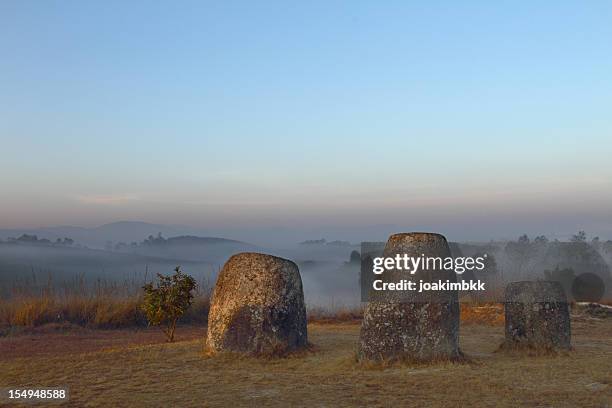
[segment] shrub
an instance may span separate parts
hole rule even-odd
[[[177,321],[186,311],[191,305],[193,301],[193,292],[196,286],[195,278],[184,274],[177,265],[174,275],[166,276],[159,274],[155,286],[152,282],[144,285],[144,296],[142,308],[150,325],[159,326],[166,335],[169,342],[173,341]]]

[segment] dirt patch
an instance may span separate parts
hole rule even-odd
[[[157,328],[127,329],[106,330],[90,329],[68,324],[51,324],[33,328],[23,329],[0,338],[0,361],[24,357],[42,358],[46,356],[85,353],[100,351],[166,343],[166,336]],[[177,328],[175,337],[176,341],[187,341],[204,338],[206,333],[206,326],[182,326]]]

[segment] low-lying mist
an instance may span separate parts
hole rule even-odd
[[[357,307],[361,303],[359,281],[360,266],[359,259],[360,244],[337,241],[316,240],[303,242],[288,243],[282,247],[262,247],[244,242],[220,238],[181,236],[166,238],[161,234],[151,235],[138,242],[124,243],[109,243],[104,250],[88,248],[69,238],[50,240],[28,235],[0,242],[0,296],[9,297],[30,292],[73,290],[90,291],[112,288],[132,294],[139,292],[146,281],[150,281],[157,273],[168,274],[178,265],[197,280],[204,291],[211,290],[222,266],[231,255],[241,252],[263,252],[293,260],[299,266],[304,286],[306,301],[309,306],[332,309]],[[453,256],[477,256],[487,253],[489,261],[485,270],[473,276],[501,289],[509,281],[545,279],[560,281],[569,292],[573,278],[585,273],[593,273],[602,278],[609,295],[612,284],[610,269],[612,262],[612,241],[603,241],[596,238],[589,240],[581,231],[566,242],[551,241],[542,235],[531,239],[525,235],[508,242],[468,243],[450,243]]]

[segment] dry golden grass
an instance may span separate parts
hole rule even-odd
[[[147,325],[145,316],[140,307],[142,300],[140,296],[112,296],[106,295],[100,296],[72,295],[67,297],[49,296],[26,296],[14,297],[7,300],[0,300],[0,334],[4,331],[22,327],[34,327],[52,323],[68,323],[91,328],[109,328],[142,327]],[[183,317],[181,322],[198,323],[205,323],[208,315],[209,301],[207,297],[199,297],[194,300],[193,305]]]
[[[502,303],[475,303],[461,302],[461,313],[460,317],[463,324],[480,324],[500,326],[504,324],[504,308]],[[310,323],[331,324],[346,322],[357,322],[361,320],[363,316],[363,308],[340,308],[333,310],[329,310],[321,308],[316,308],[308,310],[308,320]]]
[[[38,326],[49,323],[59,323],[66,322],[84,326],[103,328],[112,328],[142,325],[146,323],[140,310],[140,298],[132,298],[73,296],[66,298],[57,298],[50,296],[28,297],[11,298],[10,300],[0,301],[0,327],[9,327],[22,326],[29,327]]]
[[[567,355],[530,357],[495,352],[503,338],[503,327],[475,324],[462,326],[461,347],[471,360],[471,364],[454,364],[446,363],[414,366],[368,367],[355,361],[355,352],[359,329],[359,324],[309,324],[309,337],[316,350],[287,358],[262,360],[228,355],[208,357],[203,354],[203,339],[166,344],[139,346],[116,346],[108,350],[77,354],[63,353],[44,358],[24,357],[0,360],[0,383],[4,386],[70,386],[71,406],[234,406],[405,406],[576,407],[601,407],[612,405],[612,321],[579,317],[573,321],[573,342],[576,350]]]
[[[13,296],[0,300],[0,334],[24,327],[33,327],[49,324],[61,324],[66,323],[93,328],[121,328],[146,326],[146,319],[140,308],[142,300],[139,289],[131,286],[121,287],[110,285],[100,286],[95,290],[87,290],[83,282],[78,282],[58,293],[51,287],[45,287],[39,292],[28,291],[23,288],[14,292]],[[461,309],[461,318],[463,323],[474,324],[487,324],[498,325],[503,324],[503,306],[499,304],[471,304],[463,302]],[[309,322],[332,324],[344,322],[359,322],[363,315],[363,308],[336,308],[332,310],[320,308],[309,309],[308,318]],[[197,323],[206,324],[209,306],[209,291],[204,288],[194,300],[194,304],[181,319],[181,323]]]
[[[347,322],[359,322],[363,317],[363,308],[352,308],[340,307],[332,310],[323,308],[308,308],[308,322],[310,323],[331,324]]]
[[[498,326],[503,325],[505,320],[503,304],[499,303],[475,304],[462,303],[460,311],[461,324],[480,324]]]
[[[147,280],[140,281],[134,276],[122,283],[100,280],[92,284],[87,285],[83,274],[70,281],[54,284],[51,274],[46,285],[38,286],[29,281],[15,283],[9,288],[4,288],[3,292],[9,295],[0,297],[0,335],[6,332],[49,324],[70,324],[93,328],[121,328],[146,326],[147,322],[144,314],[141,309],[142,299],[142,286]],[[191,307],[181,319],[182,323],[206,323],[209,308],[210,286],[206,280],[197,285],[194,301]]]

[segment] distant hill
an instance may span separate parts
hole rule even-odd
[[[308,240],[300,242],[299,245],[325,245],[338,246],[342,246],[346,247],[353,246],[349,241],[336,240],[328,242],[327,240],[323,238],[323,239],[312,240]]]
[[[235,240],[215,237],[209,237],[187,236],[179,236],[175,237],[171,237],[167,239],[167,245],[182,245],[205,244],[228,244],[251,245],[244,242],[239,241]]]
[[[266,250],[251,244],[239,241],[229,239],[214,237],[202,237],[186,235],[168,238],[151,236],[137,247],[126,247],[124,251],[145,255],[149,255],[166,258],[177,259],[181,259],[198,262],[204,262],[221,265],[232,255],[241,252],[253,251],[260,252],[266,252]]]
[[[107,242],[110,241],[114,244],[121,242],[127,243],[136,242],[140,242],[148,236],[160,233],[165,236],[196,235],[206,235],[202,232],[189,227],[179,226],[172,226],[133,221],[121,221],[90,228],[69,226],[62,226],[27,229],[0,229],[0,239],[6,240],[10,237],[17,237],[23,234],[36,235],[40,238],[45,238],[54,241],[58,238],[62,239],[66,237],[74,239],[76,243],[93,248],[104,248]]]
[[[200,236],[188,228],[169,226],[139,222],[123,221],[92,228],[65,226],[35,229],[8,229],[0,230],[0,289],[8,290],[16,281],[37,279],[39,284],[48,280],[50,275],[55,282],[72,280],[81,275],[90,283],[98,279],[121,281],[137,276],[142,279],[146,270],[150,275],[159,272],[170,273],[176,265],[181,265],[185,272],[200,278],[205,277],[214,278],[219,269],[232,254],[247,251],[268,252],[267,250],[245,242],[217,237]],[[9,237],[17,239],[8,242]]]

